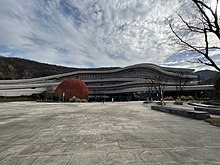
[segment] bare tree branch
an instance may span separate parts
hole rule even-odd
[[[173,28],[171,23],[169,23],[170,28],[173,33],[178,39],[178,40],[186,46],[202,55],[205,59],[197,58],[197,63],[205,64],[205,65],[214,67],[214,68],[220,72],[220,68],[210,56],[209,50],[214,49],[220,49],[219,47],[215,46],[209,47],[210,45],[210,39],[208,38],[208,34],[211,33],[215,35],[219,40],[220,42],[220,32],[218,12],[218,6],[219,0],[216,0],[215,9],[213,9],[202,0],[192,0],[193,3],[197,8],[201,16],[202,17],[197,20],[199,20],[201,24],[196,24],[194,19],[193,22],[188,22],[179,14],[177,14],[186,27],[185,32],[187,31],[191,32],[195,34],[203,34],[204,36],[204,43],[205,43],[204,47],[202,46],[196,46],[191,44],[187,41],[182,38]],[[211,15],[207,12],[208,10],[211,14]],[[200,26],[203,25],[203,27]],[[185,30],[180,30],[183,31]]]
[[[174,30],[171,24],[169,24],[170,27],[175,36],[183,43],[192,49],[200,53],[201,54],[205,55],[202,51],[196,48],[196,46],[193,46],[187,42],[182,39]]]
[[[185,21],[181,15],[179,13],[178,15],[182,21],[183,22],[184,22],[187,27],[188,27],[190,31],[201,33],[203,33],[203,29],[195,26],[189,25],[189,23]]]

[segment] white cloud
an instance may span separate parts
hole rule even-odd
[[[170,54],[174,54],[177,50],[170,39],[173,35],[170,30],[166,20],[170,16],[180,7],[180,0],[163,0],[159,1],[149,0],[60,0],[6,0],[0,0],[0,54],[10,56],[18,56],[39,61],[75,67],[121,66],[144,62],[151,62],[157,64],[162,64]]]

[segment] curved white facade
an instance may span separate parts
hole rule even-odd
[[[153,64],[143,63],[116,69],[108,69],[100,71],[100,70],[90,69],[62,74],[54,75],[43,77],[29,79],[11,80],[0,80],[0,96],[13,96],[30,95],[34,93],[40,93],[44,91],[50,90],[54,90],[60,82],[68,78],[77,78],[83,80],[87,85],[89,89],[89,96],[108,95],[121,94],[125,93],[134,92],[146,91],[148,86],[153,86],[156,78],[160,78],[160,83],[164,86],[164,90],[174,90],[177,82],[179,78],[186,79],[193,85],[192,82],[198,77],[192,74],[194,70],[189,69],[162,67]]]

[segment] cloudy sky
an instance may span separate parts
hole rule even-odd
[[[125,66],[133,64],[146,62],[161,65],[191,67],[193,64],[186,62],[191,56],[185,56],[189,52],[182,51],[172,38],[174,37],[168,25],[168,21],[175,13],[190,10],[190,6],[185,0],[89,0],[0,0],[0,55],[10,57],[20,57],[47,63],[75,67],[91,67],[114,66]],[[214,58],[220,59],[219,55]],[[174,23],[178,26],[178,21]]]

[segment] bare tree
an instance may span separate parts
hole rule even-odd
[[[194,45],[184,39],[183,38],[179,33],[174,30],[172,23],[169,24],[172,31],[182,44],[186,45],[190,49],[195,51],[202,55],[202,58],[198,58],[196,62],[204,64],[213,67],[220,72],[220,68],[216,63],[210,56],[210,50],[213,49],[220,49],[219,47],[215,46],[214,47],[210,45],[211,41],[211,40],[208,36],[208,35],[213,34],[217,37],[218,41],[220,41],[220,32],[219,21],[218,6],[219,0],[216,0],[215,5],[215,7],[211,6],[207,1],[203,0],[191,0],[195,7],[198,13],[198,17],[193,20],[187,21],[186,20],[181,14],[178,14],[178,15],[180,19],[183,23],[185,27],[184,31],[187,32],[185,31],[192,33],[202,35],[204,40],[204,44],[199,46],[198,45]]]
[[[154,92],[155,91],[159,97],[162,102],[163,100],[163,91],[165,86],[164,85],[164,79],[162,75],[158,73],[159,74],[155,74],[153,77],[149,78],[149,79],[151,83],[152,88],[150,89]]]
[[[153,97],[155,93],[154,87],[153,86],[151,81],[150,80],[151,83],[147,83],[146,86],[147,91],[149,94],[150,100],[154,98]]]
[[[186,86],[189,82],[190,81],[188,77],[190,76],[186,75],[183,75],[180,73],[175,72],[177,73],[175,73],[176,77],[175,85],[176,87],[177,95],[179,98],[182,94]]]

